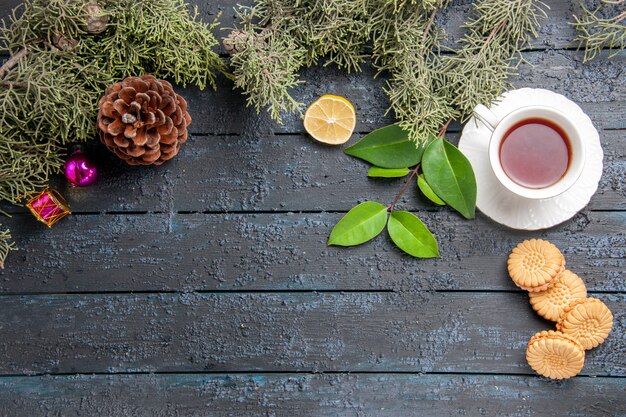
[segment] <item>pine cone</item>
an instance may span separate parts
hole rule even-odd
[[[169,82],[157,79],[151,75],[144,75],[140,77],[130,77],[108,88],[105,94],[99,101],[98,105],[100,109],[97,120],[99,134],[102,141],[110,150],[131,165],[159,165],[175,156],[179,151],[180,145],[186,141],[188,136],[187,127],[192,120],[186,110],[187,104],[183,98],[175,93]]]
[[[70,51],[76,47],[80,43],[76,40],[66,37],[63,33],[58,33],[53,36],[52,41],[53,45],[59,49],[65,51]]]
[[[249,35],[248,33],[243,31],[237,30],[233,30],[227,37],[223,39],[223,45],[225,50],[231,55],[241,52],[246,48]]]
[[[108,15],[103,14],[104,10],[95,0],[93,0],[83,6],[83,11],[85,15],[85,19],[86,21],[83,29],[87,32],[91,34],[98,34],[103,32],[106,30],[108,22]]]

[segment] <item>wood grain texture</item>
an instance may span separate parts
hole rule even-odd
[[[402,181],[366,179],[366,165],[345,155],[338,149],[318,145],[305,136],[299,116],[288,115],[281,126],[245,107],[245,100],[223,76],[216,91],[176,87],[190,102],[192,137],[178,157],[161,168],[129,168],[95,141],[87,149],[98,162],[102,180],[89,189],[70,189],[60,177],[52,182],[68,199],[75,214],[48,231],[20,209],[14,218],[1,220],[12,229],[19,247],[0,277],[0,371],[0,417],[45,416],[322,416],[490,415],[625,416],[626,362],[626,226],[626,56],[582,64],[568,21],[579,9],[578,1],[548,0],[548,17],[528,52],[513,86],[547,88],[573,99],[588,113],[601,134],[605,169],[599,188],[587,208],[565,224],[542,232],[511,231],[479,215],[475,221],[465,221],[453,213],[417,200],[414,186],[399,203],[403,209],[416,210],[439,239],[442,259],[418,261],[401,254],[384,235],[364,246],[347,249],[327,248],[324,241],[341,214],[363,199],[390,202]],[[593,295],[605,301],[615,314],[614,329],[606,343],[588,353],[582,377],[555,383],[535,376],[523,357],[529,336],[554,325],[539,318],[530,307],[525,294],[514,287],[505,270],[506,255],[517,242],[530,237],[548,238],[563,249],[570,268],[582,276]],[[305,69],[300,76],[307,82],[292,93],[305,104],[328,91],[346,96],[355,104],[359,122],[353,140],[393,120],[384,114],[389,104],[382,90],[384,78],[374,79],[371,67],[350,75],[331,67]],[[437,18],[449,33],[448,47],[459,38],[472,1],[457,0]],[[233,26],[235,0],[193,1],[207,23],[221,12],[222,27]],[[19,0],[0,1],[0,16],[6,16]],[[449,139],[457,142],[461,124],[451,125]]]
[[[417,213],[438,239],[442,259],[417,260],[401,253],[384,233],[372,242],[355,248],[326,247],[325,241],[341,214],[264,214],[242,215],[198,214],[169,214],[71,216],[52,229],[47,229],[27,216],[15,216],[7,224],[19,238],[20,251],[13,253],[10,261],[0,275],[0,291],[5,293],[26,292],[177,291],[218,290],[472,290],[517,290],[506,272],[506,259],[512,248],[523,239],[543,237],[553,242],[565,253],[568,267],[582,276],[591,291],[626,291],[626,212],[583,212],[563,225],[542,233],[515,231],[500,226],[480,215],[473,221],[462,220],[458,215],[446,211]]]
[[[401,186],[403,179],[373,179],[366,176],[368,164],[346,155],[339,148],[324,146],[303,135],[278,136],[268,134],[254,138],[235,136],[196,136],[189,139],[178,156],[162,167],[131,168],[99,144],[93,144],[90,152],[100,167],[101,179],[89,188],[72,188],[64,179],[58,178],[54,185],[67,199],[73,212],[113,212],[136,211],[166,212],[245,211],[347,211],[360,201],[371,200],[390,203]],[[597,191],[591,199],[588,210],[626,210],[626,130],[606,130],[600,133],[604,152],[604,172]],[[398,205],[404,209],[449,211],[449,208],[437,208],[420,195],[413,183]],[[26,209],[4,205],[5,210],[15,213],[24,213]],[[448,138],[454,143],[458,142],[459,134],[449,134]]]
[[[553,327],[532,311],[525,293],[434,293],[423,291],[406,291],[401,293],[293,293],[271,294],[246,293],[217,294],[57,295],[0,297],[0,330],[1,374],[121,372],[154,372],[301,371],[314,372],[337,371],[508,373],[533,374],[525,359],[525,348],[530,337],[538,331]],[[587,353],[583,375],[626,376],[626,341],[624,334],[626,323],[626,294],[598,295],[609,307],[615,316],[613,332],[603,345]]]
[[[348,211],[360,201],[372,200],[390,204],[405,179],[373,179],[366,176],[369,164],[346,155],[338,149],[318,144],[306,136],[268,136],[261,139],[247,139],[239,137],[214,137],[194,138],[183,151],[179,160],[174,160],[168,169],[180,173],[173,181],[173,209],[179,211],[306,210]],[[602,142],[606,154],[604,173],[597,192],[590,203],[590,209],[626,209],[626,131],[603,131]],[[416,183],[412,184],[398,206],[412,210],[435,209],[434,205],[418,194]],[[448,138],[454,143],[458,143],[459,134],[450,134]],[[438,208],[445,211],[449,208]]]
[[[546,409],[554,416],[616,417],[626,415],[626,405],[623,399],[623,382],[613,378],[581,378],[560,382],[517,376],[422,375],[344,375],[252,374],[235,375],[224,374],[204,375],[189,374],[185,375],[136,375],[37,377],[18,377],[0,378],[0,417],[43,416],[69,416],[198,417],[255,416],[292,417],[331,417],[338,416],[383,417],[412,416],[447,417],[462,415],[477,415],[519,417],[545,414]]]

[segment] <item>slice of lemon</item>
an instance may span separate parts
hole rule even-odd
[[[343,144],[349,140],[356,125],[356,116],[354,107],[348,100],[342,97],[328,94],[320,97],[309,106],[304,116],[304,126],[306,131],[316,140],[327,144],[336,145]]]

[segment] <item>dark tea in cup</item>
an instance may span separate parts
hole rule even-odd
[[[532,105],[520,107],[503,116],[496,115],[483,105],[478,105],[474,110],[474,115],[491,133],[488,147],[489,163],[496,178],[507,190],[519,197],[534,199],[548,199],[559,195],[570,189],[578,180],[585,166],[586,148],[583,137],[575,121],[568,115],[555,108],[541,105]]]
[[[570,141],[565,131],[556,124],[548,120],[540,118],[530,118],[519,121],[504,134],[500,145],[499,156],[502,168],[508,177],[516,183],[526,188],[539,189],[548,187],[556,183],[565,176],[569,167],[572,154]]]

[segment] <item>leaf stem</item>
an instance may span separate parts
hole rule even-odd
[[[454,119],[451,116],[446,123],[442,126],[438,133],[438,137],[444,137],[448,128],[450,124]]]
[[[399,200],[400,198],[406,190],[412,179],[416,176],[421,165],[422,164],[417,164],[410,172],[405,182],[396,196],[393,201],[388,207],[388,211],[391,212],[394,210],[395,206]]]
[[[406,190],[411,181],[418,173],[421,164],[417,164],[409,173],[408,177],[390,205],[388,207],[388,211],[390,212],[394,211],[395,207],[399,200]],[[441,128],[438,132],[438,137],[443,137],[445,134],[450,124],[454,119],[451,116],[448,120]]]

